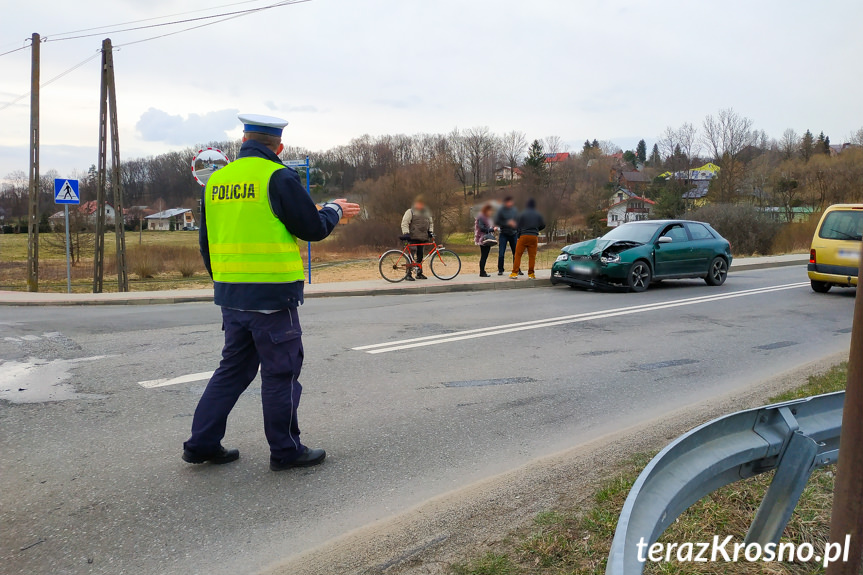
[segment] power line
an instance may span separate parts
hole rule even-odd
[[[16,52],[26,49],[30,47],[29,45],[25,45],[5,52],[0,53],[0,56],[2,56]]]
[[[70,73],[86,64],[101,55],[101,49],[94,54],[82,61],[41,84],[40,87],[45,87],[57,81]],[[10,101],[0,105],[0,111],[5,109],[30,96],[30,92],[21,95]]]
[[[166,33],[151,37],[116,45],[117,48],[141,43],[178,34],[216,24],[226,21],[246,16],[258,11],[281,6],[310,2],[312,0],[287,0],[270,6],[260,8],[253,11],[245,11],[228,16],[212,22],[205,23],[171,32]]]
[[[273,4],[261,7],[237,11],[180,20],[163,23],[153,24],[116,30],[104,31],[61,38],[54,40],[50,38],[46,38],[45,42],[55,41],[61,41],[85,38],[96,36],[100,36],[107,33],[113,34],[125,32],[141,30],[205,20],[209,20],[217,18],[230,19],[224,17],[245,15],[283,6],[307,2],[312,0],[284,0]],[[197,27],[188,28],[188,30],[198,28]]]
[[[163,26],[215,18],[220,18],[214,21],[201,24],[143,39],[133,41],[113,46],[116,48],[137,44],[201,28],[273,8],[302,3],[310,2],[312,0],[282,0],[282,1],[269,5],[251,9],[208,16],[122,30],[116,30],[110,33],[122,32]],[[99,56],[101,49],[93,55],[64,71],[40,85],[40,87],[48,86]],[[30,91],[0,105],[0,111],[10,107],[30,95]],[[58,39],[57,41],[89,37],[102,34],[107,32],[99,32],[99,33]],[[14,52],[30,47],[26,45],[6,53]],[[247,3],[254,0],[246,0],[232,5]]]
[[[171,14],[161,16],[129,21],[89,28],[81,29],[65,32],[45,35],[46,38],[53,38],[57,36],[64,36],[86,32],[101,30],[145,22],[157,20],[190,14],[204,12],[234,6],[264,1],[262,0],[245,0],[240,2],[235,2],[207,8],[187,11]]]

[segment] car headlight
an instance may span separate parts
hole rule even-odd
[[[615,255],[608,256],[604,256],[600,257],[600,261],[605,264],[615,263],[619,263],[620,261],[620,255],[618,254],[613,254]]]
[[[556,258],[556,262],[567,261],[569,258],[568,254],[564,253],[562,253]]]

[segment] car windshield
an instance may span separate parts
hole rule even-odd
[[[601,239],[611,241],[630,241],[644,244],[650,241],[662,225],[658,223],[651,223],[647,224],[639,223],[637,224],[630,224],[622,225],[605,234]]]
[[[860,241],[863,236],[863,210],[838,210],[829,213],[825,218],[819,232],[819,236],[824,239],[839,240],[853,240]]]

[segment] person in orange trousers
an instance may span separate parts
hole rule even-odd
[[[541,214],[536,211],[536,204],[535,200],[531,199],[526,203],[526,208],[519,216],[518,222],[519,236],[515,252],[513,266],[513,270],[510,275],[510,279],[517,279],[523,255],[526,250],[528,253],[529,262],[528,277],[535,280],[535,265],[538,246],[538,237],[540,232],[545,229],[546,224]]]

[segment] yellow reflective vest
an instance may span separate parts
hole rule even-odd
[[[238,159],[212,174],[207,182],[204,194],[206,225],[211,267],[214,281],[229,283],[288,283],[305,280],[303,266],[297,241],[273,212],[269,201],[268,188],[271,175],[285,166],[263,158],[247,157]]]

